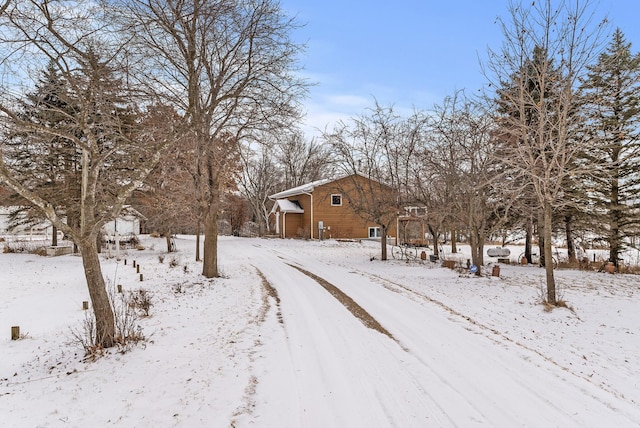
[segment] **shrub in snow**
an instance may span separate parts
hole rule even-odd
[[[115,337],[116,349],[121,353],[126,353],[135,345],[146,340],[145,336],[139,323],[140,316],[149,316],[149,311],[152,305],[151,300],[151,295],[147,290],[141,289],[127,293],[117,293],[112,286],[109,290],[109,298],[114,309]],[[96,333],[95,316],[92,310],[88,310],[79,329],[71,329],[72,341],[82,347],[85,353],[84,360],[89,361],[94,361],[104,355],[105,351],[101,345]]]

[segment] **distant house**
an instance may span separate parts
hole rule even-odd
[[[34,224],[26,222],[26,214],[20,214],[19,219],[26,224],[11,228],[11,223],[10,218],[13,213],[21,208],[17,206],[0,206],[0,235],[16,237],[20,236],[37,237],[44,239],[49,239],[53,232],[52,224],[47,220],[43,220]],[[120,237],[130,237],[140,234],[141,229],[141,225],[146,219],[143,215],[133,208],[125,205],[122,209],[118,218],[107,223],[103,227],[104,232],[108,239],[112,239],[115,235],[116,229]],[[58,231],[59,236],[62,237],[62,232]]]
[[[116,231],[120,237],[130,237],[139,235],[141,232],[141,223],[147,220],[145,216],[129,205],[125,205],[120,212],[118,218],[107,223],[103,226],[105,233],[109,239],[115,237]]]
[[[44,220],[36,222],[29,222],[26,213],[22,212],[18,212],[25,207],[13,206],[0,206],[0,235],[25,236],[38,236],[47,239],[53,234],[53,228],[51,224],[48,220]],[[11,218],[18,211],[17,217],[12,222]]]
[[[355,239],[380,238],[380,226],[359,216],[352,207],[350,193],[354,188],[354,180],[360,180],[364,183],[369,179],[356,174],[335,179],[326,179],[315,181],[268,196],[274,203],[271,213],[275,226],[276,234],[283,238],[300,238],[321,239],[325,238],[344,239]],[[390,227],[387,231],[387,235],[395,237],[396,232],[395,227]]]

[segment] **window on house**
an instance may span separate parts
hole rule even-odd
[[[381,237],[380,227],[370,227],[368,228],[369,232],[369,238],[377,238]]]
[[[340,194],[332,194],[331,197],[331,205],[334,206],[341,206],[342,204],[342,195]]]

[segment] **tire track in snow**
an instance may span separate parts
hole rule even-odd
[[[469,419],[475,424],[481,424],[486,416],[480,408],[470,401],[451,384],[446,377],[431,368],[429,364],[405,346],[386,329],[372,316],[343,291],[323,278],[297,266],[287,263],[286,264],[310,277],[322,286],[340,302],[350,312],[366,326],[386,335],[399,345],[402,350],[419,362],[423,369],[430,373],[430,377],[438,379],[442,388],[446,389],[445,393],[448,397],[448,401],[456,402],[457,406],[466,407],[467,415],[476,414]],[[443,427],[445,423],[453,426],[457,425],[445,410],[425,387],[415,379],[415,373],[408,369],[398,356],[394,356],[398,366],[411,382],[432,403],[431,407],[438,410],[433,414],[440,414],[438,421]]]
[[[397,324],[398,319],[392,318],[390,323],[384,316],[385,304],[380,305],[368,300],[367,295],[358,295],[362,290],[351,288],[351,280],[344,282],[332,271],[331,278],[337,284],[346,286],[358,300],[389,327],[400,328],[400,330],[388,329],[402,342],[409,339],[402,348],[412,360],[408,360],[393,352],[388,353],[400,363],[388,366],[396,368],[396,377],[402,372],[414,377],[413,390],[421,389],[423,398],[431,402],[431,409],[440,416],[440,425],[480,425],[488,423],[510,426],[520,425],[525,414],[530,422],[543,420],[560,424],[581,418],[583,423],[589,420],[589,414],[597,411],[599,405],[582,409],[573,406],[571,399],[567,400],[572,388],[602,405],[618,413],[623,426],[636,417],[612,403],[607,396],[615,394],[562,366],[543,354],[510,338],[500,331],[488,325],[483,324],[436,299],[388,279],[349,267],[349,273],[368,278],[383,289],[418,303],[425,303],[438,307],[451,315],[449,321],[464,321],[458,325],[462,328],[488,340],[506,349],[519,349],[526,352],[520,354],[520,358],[530,363],[531,367],[517,365],[517,370],[506,364],[494,379],[483,372],[473,373],[472,366],[466,367],[465,357],[456,357],[456,363],[467,370],[452,372],[446,351],[460,344],[460,339],[449,344],[448,340],[427,359],[405,348],[416,338],[420,339],[421,333],[416,326]],[[496,400],[510,399],[511,395],[487,395],[483,389],[488,386],[502,387],[501,381],[511,389],[511,394],[520,394],[524,403],[497,413],[495,409],[502,408],[504,403]],[[304,268],[312,267],[314,271],[323,270],[316,266],[317,260],[312,263],[286,252],[271,249],[284,263],[304,273]],[[534,367],[544,369],[540,375],[561,381],[558,390],[548,391],[541,388]],[[585,381],[608,395],[603,395],[584,384],[569,382],[573,386],[562,387],[571,378],[557,375],[561,372]],[[491,354],[485,353],[482,363],[474,367],[483,367],[491,363]],[[546,409],[545,416],[539,420],[535,408]],[[435,396],[429,393],[434,387],[438,388]],[[320,265],[336,267],[333,263],[320,263]],[[421,340],[415,344],[424,351]],[[387,341],[385,346],[392,350],[393,346]],[[545,369],[545,364],[549,362],[549,368]],[[500,361],[509,359],[503,356]],[[299,268],[289,263],[298,264]]]
[[[367,365],[368,375],[360,379],[354,375],[361,367],[355,368],[347,364],[332,375],[343,377],[348,372],[351,379],[370,393],[375,400],[375,406],[385,417],[377,421],[385,420],[392,426],[415,426],[416,421],[421,420],[420,426],[425,423],[429,426],[454,427],[456,423],[424,385],[416,377],[414,372],[409,368],[402,354],[409,355],[408,350],[370,314],[337,287],[326,280],[298,266],[291,265],[286,257],[277,255],[283,264],[298,271],[320,286],[326,291],[356,319],[364,326],[388,337],[398,346],[396,347],[379,335],[372,336],[378,345],[371,345],[369,351],[344,348],[345,355],[368,353],[379,355],[381,350],[387,363]],[[340,334],[336,334],[336,329],[326,326],[327,337],[335,336],[337,342],[341,342]],[[307,387],[299,384],[300,380],[296,374],[296,387],[299,393],[308,394]],[[289,349],[292,360],[300,362],[298,352]],[[399,378],[405,379],[402,391],[396,390]],[[326,362],[322,356],[318,368],[325,367]],[[431,372],[428,376],[431,380],[439,377],[436,373]],[[343,404],[335,410],[339,413],[344,412]],[[324,354],[318,352],[316,358]],[[398,414],[400,408],[406,409]],[[309,380],[302,379],[303,384]],[[415,362],[409,365],[415,367]],[[413,409],[408,403],[413,403]],[[476,415],[482,414],[476,410]],[[367,414],[368,419],[373,415]],[[348,357],[345,362],[352,358]]]
[[[615,391],[611,391],[601,385],[596,385],[588,378],[575,373],[568,368],[561,365],[549,357],[538,351],[508,337],[498,330],[477,321],[471,317],[462,313],[431,297],[420,293],[402,284],[397,283],[377,275],[351,269],[351,273],[368,277],[379,283],[384,288],[395,293],[402,294],[409,298],[428,302],[441,308],[455,317],[463,320],[469,324],[476,327],[482,332],[488,333],[483,336],[502,346],[508,343],[537,355],[554,366],[569,374],[586,381],[604,391],[618,397]],[[333,293],[335,297],[342,295],[359,308],[362,308],[354,300],[332,284],[320,277],[299,267],[286,263],[290,266],[304,273],[318,282],[329,291],[335,289]],[[389,337],[399,344],[403,350],[415,358],[429,370],[447,387],[452,388],[454,393],[456,388],[436,372],[431,369],[430,365],[419,356],[412,352],[389,332]],[[559,406],[543,394],[533,391],[528,391],[550,407],[556,409],[560,415],[566,410]],[[582,392],[613,410],[620,410],[580,386]],[[466,400],[467,405],[483,416],[475,422],[477,422],[486,416],[482,410],[470,401]],[[278,256],[285,261],[290,257]],[[372,319],[376,320],[363,309],[361,309]],[[469,327],[469,331],[474,332]],[[527,360],[530,358],[522,357]]]
[[[427,370],[432,378],[438,379],[447,392],[450,401],[457,402],[459,406],[466,407],[468,414],[476,414],[471,420],[480,424],[484,416],[482,410],[461,395],[454,386],[450,384],[446,378],[432,368],[421,358],[406,347],[386,329],[370,314],[343,291],[323,278],[298,266],[286,263],[289,266],[303,273],[314,280],[324,288],[350,312],[367,327],[378,331],[392,339],[402,350],[421,364],[423,369]],[[392,352],[388,352],[393,357],[401,371],[405,374],[408,381],[412,383],[417,390],[421,391],[424,397],[428,397],[428,404],[437,420],[439,426],[449,425],[453,426],[457,425],[445,410],[425,387],[422,383],[417,380],[414,373],[406,367],[404,362]],[[384,344],[382,345],[390,351],[389,347]]]
[[[400,342],[373,317],[350,297],[337,287],[326,280],[302,268],[286,263],[291,267],[305,274],[314,280],[322,286],[344,306],[350,312],[367,327],[375,330],[389,337],[401,346]]]
[[[283,322],[280,306],[280,299],[276,290],[269,282],[261,271],[257,267],[251,266],[255,269],[260,280],[260,287],[261,295],[259,299],[260,305],[256,314],[249,319],[247,326],[244,330],[248,330],[250,326],[260,329],[267,319],[267,315],[271,308],[271,303],[270,298],[274,298],[276,305],[276,316],[281,326]],[[234,427],[238,418],[244,415],[252,415],[256,404],[255,400],[256,394],[256,389],[259,382],[257,376],[254,372],[254,366],[257,350],[262,344],[261,340],[257,339],[247,354],[250,364],[249,368],[250,376],[246,385],[242,402],[233,413],[230,423],[230,427]]]
[[[427,368],[429,367],[419,358],[415,355],[398,340],[371,315],[349,296],[337,287],[323,278],[297,266],[286,263],[291,267],[303,273],[311,278],[323,287],[351,313],[355,317],[367,327],[377,331],[385,335],[391,339],[405,352],[418,360]],[[433,415],[439,414],[438,423],[441,426],[448,424],[455,426],[454,422],[423,385],[415,379],[414,373],[407,369],[402,361],[399,357],[395,356],[394,358],[398,366],[406,376],[407,380],[413,384],[416,389],[422,392],[423,396],[429,398],[429,406],[435,410]],[[431,375],[437,378],[445,385],[453,390],[444,377],[431,370]],[[481,415],[481,410],[476,408],[468,401],[467,404],[477,412]],[[383,346],[389,350],[387,345],[381,342]],[[385,401],[379,398],[381,405]],[[391,351],[388,355],[394,355]]]
[[[405,293],[419,299],[436,305],[443,309],[452,315],[463,320],[485,332],[485,337],[499,344],[508,343],[537,355],[547,362],[569,374],[585,381],[618,398],[625,399],[618,392],[598,383],[594,383],[589,376],[576,373],[568,367],[564,366],[535,348],[530,347],[520,342],[509,337],[500,331],[487,325],[480,323],[471,317],[460,312],[440,301],[411,288],[375,274],[354,270],[353,272],[372,279],[378,282],[382,286],[390,291],[401,294]],[[597,399],[611,409],[616,410],[613,406],[600,400],[594,394],[588,394],[593,398]],[[583,392],[588,392],[583,389]]]

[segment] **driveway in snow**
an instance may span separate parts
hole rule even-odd
[[[257,397],[269,397],[257,402],[254,414],[257,424],[307,427],[386,426],[408,427],[413,426],[631,426],[639,420],[638,412],[627,406],[618,407],[615,397],[592,383],[568,372],[540,353],[517,344],[432,299],[401,284],[365,272],[318,260],[313,254],[306,256],[295,248],[275,247],[255,241],[235,248],[266,280],[277,292],[282,320],[283,345],[279,352],[269,351],[267,355],[278,355],[278,361],[264,361],[264,375],[258,380]],[[323,279],[352,299],[387,331],[388,335],[368,326],[322,285]],[[272,406],[285,406],[287,411],[273,412]],[[277,417],[278,420],[261,419],[261,414]]]
[[[229,427],[305,428],[436,427],[640,427],[640,333],[638,276],[567,270],[556,271],[560,293],[570,307],[546,312],[540,302],[543,271],[537,267],[503,266],[501,277],[467,275],[426,262],[379,261],[379,243],[361,242],[278,240],[219,237],[220,278],[206,279],[201,276],[202,264],[194,260],[194,236],[177,237],[178,253],[166,254],[163,239],[142,237],[144,251],[130,250],[122,255],[129,263],[104,254],[100,260],[110,291],[123,298],[145,288],[153,299],[150,316],[137,320],[148,341],[122,355],[115,348],[94,362],[87,362],[69,332],[87,325],[81,302],[89,300],[79,256],[51,258],[15,253],[0,254],[0,328],[5,336],[0,338],[0,426],[5,427]],[[25,333],[22,340],[11,341],[6,334],[12,325],[20,325]],[[115,293],[115,284],[122,285],[124,293]],[[142,265],[143,281],[135,270]]]

